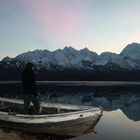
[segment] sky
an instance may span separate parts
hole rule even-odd
[[[58,49],[62,49],[66,46],[71,46],[78,50],[86,47],[90,50],[98,53],[99,54],[106,51],[118,53],[122,51],[125,46],[133,42],[140,43],[140,0],[0,0],[0,59],[6,56],[14,57],[21,53],[38,49],[46,49],[52,51]]]

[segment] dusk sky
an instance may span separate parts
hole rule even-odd
[[[61,48],[62,49],[66,46],[71,46],[78,50],[86,47],[93,51],[97,52],[99,54],[105,51],[120,53],[123,48],[128,44],[135,42],[140,43],[140,0],[0,0],[0,59],[6,56],[14,57],[19,54],[24,52],[31,51],[37,49],[47,49],[51,51]]]

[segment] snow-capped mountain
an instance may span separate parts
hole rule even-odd
[[[27,52],[19,55],[14,58],[10,58],[8,57],[4,58],[1,62],[4,62],[9,61],[7,62],[17,61],[21,63],[32,62],[36,65],[38,66],[42,66],[42,65],[48,69],[57,68],[75,68],[79,69],[84,68],[84,63],[88,63],[93,64],[97,61],[98,57],[98,54],[94,52],[89,51],[87,48],[83,49],[79,51],[71,47],[65,47],[65,48],[61,50],[61,49],[56,50],[52,52],[51,52],[47,50],[36,50],[31,52]]]
[[[140,44],[136,43],[132,43],[132,44],[127,45],[122,51],[120,54],[120,56],[124,57],[123,58],[131,67],[135,69],[140,68]]]
[[[65,70],[72,69],[76,70],[89,71],[95,74],[97,71],[100,76],[102,72],[106,73],[111,73],[115,75],[116,72],[120,72],[125,70],[130,71],[140,71],[140,44],[136,43],[133,43],[128,45],[124,48],[120,54],[118,54],[110,52],[103,52],[103,53],[99,55],[95,52],[90,51],[88,48],[80,49],[82,50],[77,50],[71,47],[65,47],[64,49],[60,49],[50,52],[52,51],[46,50],[38,50],[26,52],[19,55],[14,58],[5,57],[1,62],[0,60],[0,70],[4,68],[14,69],[19,68],[17,69],[23,68],[26,62],[32,62],[35,64],[38,71],[43,70],[43,71],[48,70]]]
[[[124,60],[122,56],[115,53],[107,52],[105,52],[101,54],[99,58],[96,62],[95,65],[102,65],[103,66],[107,64],[107,63],[111,63],[116,64],[120,66],[122,68],[130,69],[131,66],[127,63],[128,62]]]
[[[55,51],[51,52],[47,50],[36,50],[31,52],[27,52],[19,55],[14,58],[5,57],[1,62],[7,62],[8,65],[11,61],[29,62],[28,61],[32,62],[37,65],[43,65],[47,67],[45,68],[50,68],[51,70],[51,67],[57,66],[61,68],[71,68],[73,67],[78,69],[85,68],[92,68],[94,65],[99,66],[104,66],[109,63],[115,64],[121,67],[121,68],[132,69],[140,69],[140,44],[136,43],[132,43],[125,47],[121,53],[119,54],[108,52],[104,52],[100,55],[99,55],[95,52],[93,52],[89,50],[86,48],[79,50],[79,51],[71,47],[65,47],[63,50],[59,49]]]

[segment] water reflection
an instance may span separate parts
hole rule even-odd
[[[140,89],[138,88],[126,88],[118,87],[114,88],[106,87],[97,87],[99,88],[85,87],[48,87],[45,85],[39,85],[38,87],[39,97],[41,101],[50,102],[55,102],[71,104],[80,104],[84,105],[97,106],[97,107],[101,106],[103,107],[105,111],[110,111],[114,110],[121,109],[126,116],[130,119],[134,121],[139,121],[140,119]],[[14,85],[0,85],[0,96],[6,97],[17,98],[22,98],[22,93],[21,86],[20,84],[16,84]]]
[[[39,88],[39,96],[40,100],[50,102],[58,102],[69,103],[73,103],[71,102],[63,101],[59,101],[60,98],[64,99],[68,97],[67,96],[65,97],[65,91],[68,91],[69,88],[64,89],[62,93],[62,88],[61,90],[55,89],[55,90],[51,88],[47,88],[47,91],[46,88],[47,87],[41,86]],[[95,127],[99,120],[100,120],[101,116],[96,114],[95,117],[92,117],[92,120],[89,116],[86,121],[86,119],[81,120],[79,119],[76,124],[80,125],[76,127],[75,123],[74,125],[75,125],[73,129],[70,131],[73,132],[78,135],[74,135],[77,136],[82,134],[86,134],[92,132],[92,133],[95,132]],[[0,85],[0,95],[1,97],[16,98],[22,98],[22,94],[21,85],[19,84],[17,85]],[[30,139],[34,139],[34,136],[33,136],[29,134],[20,133],[20,136],[17,131],[13,131],[9,130],[10,131],[6,133],[4,128],[3,130],[0,130],[1,135],[3,138],[4,139],[10,139],[6,136],[13,135],[17,134],[16,135],[19,139],[20,140],[21,137],[20,137],[22,134],[22,138],[26,139],[26,135],[28,137],[33,137]],[[43,138],[48,140],[52,139],[54,140],[58,140],[62,139],[64,140],[70,138],[68,137],[60,136],[56,136],[40,134],[35,134],[35,137],[39,136],[42,140]],[[72,124],[66,124],[71,127],[69,128],[73,128],[72,127]],[[76,102],[73,104],[81,104]],[[72,96],[71,100],[73,98]],[[58,93],[59,95],[56,94]],[[64,97],[62,97],[63,95]],[[57,92],[58,91],[60,92]],[[82,102],[81,103],[82,105]],[[1,126],[2,128],[2,125]],[[5,134],[7,135],[4,135]]]
[[[140,138],[140,132],[139,134],[140,126],[140,121],[138,122],[133,121],[128,119],[119,108],[118,110],[112,111],[104,111],[104,115],[103,116],[99,122],[96,128],[97,132],[98,132],[97,135],[93,135],[92,133],[84,135],[71,139],[72,140],[139,140]]]
[[[67,140],[69,139],[64,137],[51,135],[43,134],[37,134],[25,133],[17,131],[11,130],[8,131],[3,129],[0,129],[0,140]]]
[[[123,88],[84,88],[86,87],[80,88],[69,88],[69,87],[62,89],[61,88],[57,89],[47,89],[44,87],[40,87],[40,91],[42,91],[40,94],[40,99],[44,100],[48,102],[58,102],[72,104],[80,104],[84,105],[97,106],[97,107],[101,106],[103,107],[105,111],[111,111],[119,109],[121,109],[126,116],[130,119],[134,121],[139,121],[140,119],[140,91],[139,89]],[[44,98],[44,95],[48,95],[46,96]]]

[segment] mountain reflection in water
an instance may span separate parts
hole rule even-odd
[[[130,119],[135,121],[139,121],[140,119],[140,88],[132,88],[124,87],[126,88],[120,87],[98,87],[94,88],[90,87],[47,87],[47,86],[43,84],[38,86],[38,90],[39,96],[40,101],[49,102],[53,102],[71,104],[76,104],[94,106],[98,107],[101,106],[103,107],[105,111],[111,111],[119,109],[121,109],[126,116]],[[22,99],[22,89],[20,84],[9,85],[5,84],[7,85],[0,85],[0,95],[1,97],[18,98]]]
[[[113,114],[117,113],[125,115],[129,120],[136,122],[140,121],[140,88],[122,87],[93,87],[83,87],[85,86],[77,87],[61,87],[48,87],[44,84],[38,86],[38,90],[39,96],[40,101],[49,102],[53,102],[71,104],[76,104],[94,106],[98,107],[102,106],[103,107],[105,116],[103,116],[103,122],[109,116],[105,115],[110,113],[109,117],[113,116]],[[20,84],[6,85],[8,84],[4,85],[0,85],[0,96],[2,97],[17,98],[21,99],[22,97],[22,89]],[[102,118],[101,120],[101,124],[99,120],[99,125],[100,129],[102,128],[106,129],[106,127],[110,124],[104,124],[108,121],[102,123]],[[96,138],[94,135],[94,137],[89,135],[90,139]],[[104,125],[104,126],[100,126],[100,125]],[[115,128],[116,126],[112,127]],[[87,139],[87,138],[88,137],[84,138]],[[138,129],[140,128],[139,126]],[[138,132],[137,135],[139,134]],[[82,138],[78,139],[79,140]]]

